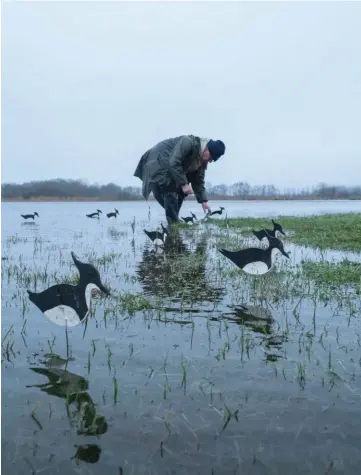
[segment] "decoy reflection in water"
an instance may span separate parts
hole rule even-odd
[[[80,262],[72,251],[71,255],[80,275],[79,283],[75,285],[64,283],[54,285],[41,292],[37,293],[27,290],[30,299],[45,315],[49,320],[61,326],[71,327],[79,324],[85,321],[90,311],[92,291],[95,289],[102,292],[106,295],[110,295],[109,290],[102,284],[99,272],[92,264]]]
[[[119,215],[119,211],[115,208],[114,207],[115,211],[113,212],[107,213],[107,215],[105,215],[109,218],[114,217],[115,219],[118,213]]]
[[[76,453],[72,458],[72,459],[76,459],[78,461],[82,461],[88,463],[96,463],[99,461],[101,453],[101,449],[98,445],[94,444],[88,444],[84,445],[80,445],[82,446],[74,445],[77,449]]]
[[[256,231],[252,229],[252,233],[261,241],[263,239],[268,237],[269,234],[272,237],[277,237],[277,231],[286,236],[286,235],[281,225],[272,219],[273,229],[273,230],[266,228]]]
[[[25,220],[30,219],[31,219],[35,220],[35,216],[39,217],[39,214],[36,212],[33,213],[35,214],[24,214],[26,215],[21,214],[21,218],[22,216]]]
[[[88,392],[88,381],[83,377],[69,371],[58,368],[48,367],[49,368],[33,367],[28,368],[35,373],[46,377],[48,381],[41,384],[27,385],[26,388],[37,388],[51,396],[54,396],[65,400],[67,413],[71,426],[77,428],[77,435],[100,435],[106,433],[108,429],[108,425],[104,416],[98,415],[96,410],[96,406]]]
[[[196,221],[197,219],[194,213],[192,212],[191,211],[191,216],[186,217],[182,217],[181,219],[188,224],[189,223],[191,222],[193,224],[195,219]]]
[[[278,249],[285,257],[289,258],[289,254],[285,251],[282,243],[279,239],[268,235],[267,238],[269,242],[269,246],[267,249],[255,248],[249,248],[236,251],[232,251],[224,249],[218,249],[223,255],[229,259],[236,265],[245,272],[254,275],[261,275],[267,273],[272,267],[274,254]]]
[[[249,305],[242,304],[232,307],[232,312],[224,314],[224,317],[237,323],[241,323],[252,329],[254,332],[264,334],[271,334],[272,330],[272,326],[274,319],[271,313],[268,309],[261,306],[255,305]]]
[[[270,361],[276,361],[284,356],[278,353],[277,350],[281,350],[283,343],[287,341],[287,335],[283,332],[279,333],[276,327],[275,320],[268,308],[257,305],[247,305],[241,304],[232,308],[232,312],[224,314],[224,318],[238,324],[244,325],[253,331],[260,338],[260,342],[263,346],[262,349],[265,355],[265,360]]]
[[[93,213],[89,214],[86,214],[86,217],[93,218],[98,218],[99,220],[99,214],[103,212],[102,211],[98,209],[97,210],[97,211]]]

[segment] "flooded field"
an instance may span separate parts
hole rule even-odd
[[[210,223],[182,226],[173,235],[169,253],[156,254],[142,229],[153,230],[165,223],[162,210],[156,203],[2,203],[2,469],[8,474],[98,474],[114,475],[173,474],[246,475],[360,474],[361,453],[360,430],[361,377],[361,254],[357,245],[319,249],[310,244],[299,245],[292,240],[296,230],[283,226],[287,236],[281,238],[290,260],[278,253],[275,269],[262,277],[247,276],[216,250],[220,247],[235,249],[250,245],[266,246],[244,229]],[[50,322],[29,300],[26,290],[40,291],[58,282],[76,283],[77,271],[70,255],[72,250],[82,262],[91,262],[99,269],[103,282],[111,289],[112,298],[93,298],[89,321],[68,331]],[[220,204],[226,208],[228,218],[264,217],[301,216],[313,214],[360,212],[360,202],[232,202],[212,203],[216,209]],[[199,204],[187,201],[180,215],[187,216],[190,209],[201,217]],[[19,214],[39,212],[34,223],[25,223]],[[98,208],[104,211],[99,220],[84,217]],[[104,216],[115,209],[120,211],[116,219]]]

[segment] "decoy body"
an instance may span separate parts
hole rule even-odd
[[[45,315],[51,321],[61,326],[66,326],[70,327],[75,326],[84,321],[89,314],[91,301],[91,294],[93,289],[97,289],[107,295],[110,295],[109,290],[102,284],[99,272],[92,264],[82,262],[78,260],[73,252],[71,253],[74,263],[78,269],[80,276],[79,284],[73,285],[64,283],[54,285],[39,293],[32,292],[28,289],[29,298]]]
[[[102,211],[98,209],[97,210],[97,211],[93,213],[89,214],[86,214],[87,217],[92,218],[99,218],[99,214],[103,212]]]
[[[238,251],[231,251],[224,249],[219,249],[220,252],[240,268],[247,273],[255,275],[259,275],[264,274],[270,270],[272,266],[272,252],[277,249],[285,256],[289,259],[289,254],[285,251],[282,243],[278,238],[267,236],[269,243],[268,249],[254,248],[243,249]]]
[[[115,208],[115,212],[106,213],[108,214],[106,215],[108,218],[112,217],[116,217],[119,212],[115,207],[114,210]]]
[[[21,217],[25,218],[23,219],[28,219],[30,218],[34,220],[36,215],[38,218],[39,216],[37,212],[34,212],[34,214],[27,214],[25,215],[21,214]]]
[[[273,237],[277,237],[276,234],[278,230],[281,234],[286,235],[283,230],[281,224],[277,223],[272,219],[273,229],[274,230],[272,230],[265,228],[259,231],[256,231],[252,229],[252,233],[261,241],[264,237],[265,239],[269,235]]]
[[[222,214],[225,209],[224,207],[220,207],[220,209],[209,213],[208,216],[212,216],[218,214],[218,215],[222,215]]]
[[[182,217],[181,219],[187,223],[192,222],[193,224],[194,220],[198,220],[197,219],[194,213],[192,211],[191,214],[193,216],[187,217]]]
[[[148,231],[144,229],[145,234],[147,235],[156,247],[162,247],[164,244],[166,237],[169,233],[168,229],[161,223],[162,231]]]

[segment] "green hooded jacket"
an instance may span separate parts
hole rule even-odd
[[[143,184],[142,189],[142,194],[147,200],[154,184],[165,188],[173,182],[178,190],[185,184],[191,183],[196,198],[199,204],[208,200],[205,188],[205,172],[207,165],[202,161],[201,154],[201,142],[200,138],[192,135],[184,135],[174,138],[170,138],[160,142],[143,154],[133,175],[142,180]]]

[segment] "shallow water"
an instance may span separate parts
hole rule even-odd
[[[2,203],[2,212],[2,272],[2,461],[4,473],[19,473],[168,474],[325,474],[358,474],[361,451],[359,432],[361,388],[361,299],[348,291],[307,295],[307,283],[302,287],[303,297],[296,293],[302,283],[270,281],[241,276],[227,277],[225,270],[233,268],[214,252],[212,232],[207,226],[182,231],[178,247],[181,257],[155,256],[142,230],[155,228],[164,217],[157,203],[146,203],[116,203],[121,215],[116,219],[91,220],[83,216],[99,207],[106,213],[114,209],[114,203]],[[76,273],[69,254],[72,249],[82,261],[104,258],[98,266],[102,277],[116,297],[112,299],[94,299],[94,310],[85,328],[82,324],[68,332],[68,340],[64,329],[49,322],[27,298],[26,288],[42,290],[60,276],[69,277]],[[226,206],[228,217],[298,215],[360,211],[358,202],[227,202],[213,203]],[[320,258],[313,250],[290,246],[292,261],[283,265],[291,266],[303,257]],[[240,304],[266,306],[271,315],[243,315]],[[23,224],[19,214],[38,211],[40,217],[35,224]],[[144,310],[131,310],[134,300],[124,303],[128,295],[144,298]],[[360,261],[359,254],[330,251],[326,258],[340,259],[344,256]],[[287,298],[275,298],[280,284],[295,289]],[[183,216],[190,210],[200,215],[199,205],[185,202]],[[134,235],[130,224],[136,215]]]

